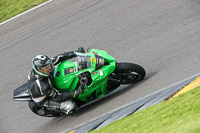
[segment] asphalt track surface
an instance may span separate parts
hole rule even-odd
[[[12,21],[0,26],[0,69],[0,131],[2,133],[25,133],[29,132],[34,133],[39,132],[50,133],[61,132],[65,130],[95,119],[119,107],[137,100],[152,93],[162,89],[167,86],[199,73],[200,63],[199,59],[200,55],[200,0],[118,0],[54,0],[54,1],[38,9],[19,17]],[[64,52],[77,49],[79,46],[102,49],[108,51],[119,62],[126,61],[138,63],[144,67],[147,72],[147,76],[145,80],[137,85],[121,87],[108,97],[68,117],[52,118],[45,118],[37,116],[28,109],[26,102],[14,102],[12,99],[12,92],[14,89],[27,81],[27,75],[31,67],[31,59],[36,55],[42,53],[51,56]]]

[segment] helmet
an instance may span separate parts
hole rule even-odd
[[[51,75],[54,69],[54,67],[52,63],[52,61],[48,56],[44,55],[38,55],[32,59],[32,66],[35,72],[40,75],[42,76],[46,76],[47,77]]]

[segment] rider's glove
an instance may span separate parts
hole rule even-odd
[[[79,47],[77,51],[76,49],[76,52],[85,53],[85,49],[83,47]]]

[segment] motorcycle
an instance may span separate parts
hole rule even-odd
[[[102,97],[108,94],[117,88],[122,84],[134,84],[144,79],[146,73],[144,68],[138,64],[130,63],[122,63],[118,62],[110,55],[105,51],[97,49],[92,49],[86,53],[82,53],[76,52],[77,56],[75,61],[65,61],[56,66],[53,74],[54,78],[54,86],[60,93],[68,91],[74,91],[79,81],[84,85],[83,93],[79,95],[77,99],[71,99],[76,103],[76,107],[73,112],[85,104]],[[42,108],[43,112],[43,116],[50,117],[59,116],[65,114],[62,110],[57,109],[57,110],[46,107],[41,107],[36,104],[31,98],[29,91],[28,84],[26,83],[13,91],[13,100],[18,101],[27,101],[30,109],[34,114],[42,115],[38,113]]]

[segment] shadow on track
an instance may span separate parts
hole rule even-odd
[[[147,74],[145,79],[142,81],[132,85],[122,85],[118,88],[109,94],[99,99],[97,99],[93,101],[91,101],[91,102],[84,105],[71,115],[66,115],[58,117],[52,120],[58,121],[56,122],[59,122],[65,119],[70,116],[74,117],[78,117],[85,113],[98,107],[99,106],[100,106],[106,102],[108,102],[117,97],[123,94],[124,93],[125,93],[136,87],[144,82],[157,74],[157,72],[154,72]]]
[[[74,120],[78,121],[76,120],[82,117],[81,116],[88,112],[89,112],[102,105],[106,102],[108,102],[121,95],[140,85],[144,82],[150,79],[158,73],[159,72],[152,72],[147,74],[145,79],[144,80],[133,85],[124,85],[120,86],[120,87],[109,94],[99,99],[93,101],[87,104],[72,114],[70,115],[66,115],[58,117],[52,118],[49,119],[51,120],[47,122],[43,125],[39,127],[39,131],[43,131],[47,128],[56,128],[59,126],[65,129],[62,130],[72,129],[70,128],[74,127],[73,122],[72,123],[69,121],[74,121]],[[84,123],[80,123],[77,125],[76,123],[76,126],[83,124]],[[90,120],[88,119],[85,122]],[[103,115],[102,113],[101,115]]]

